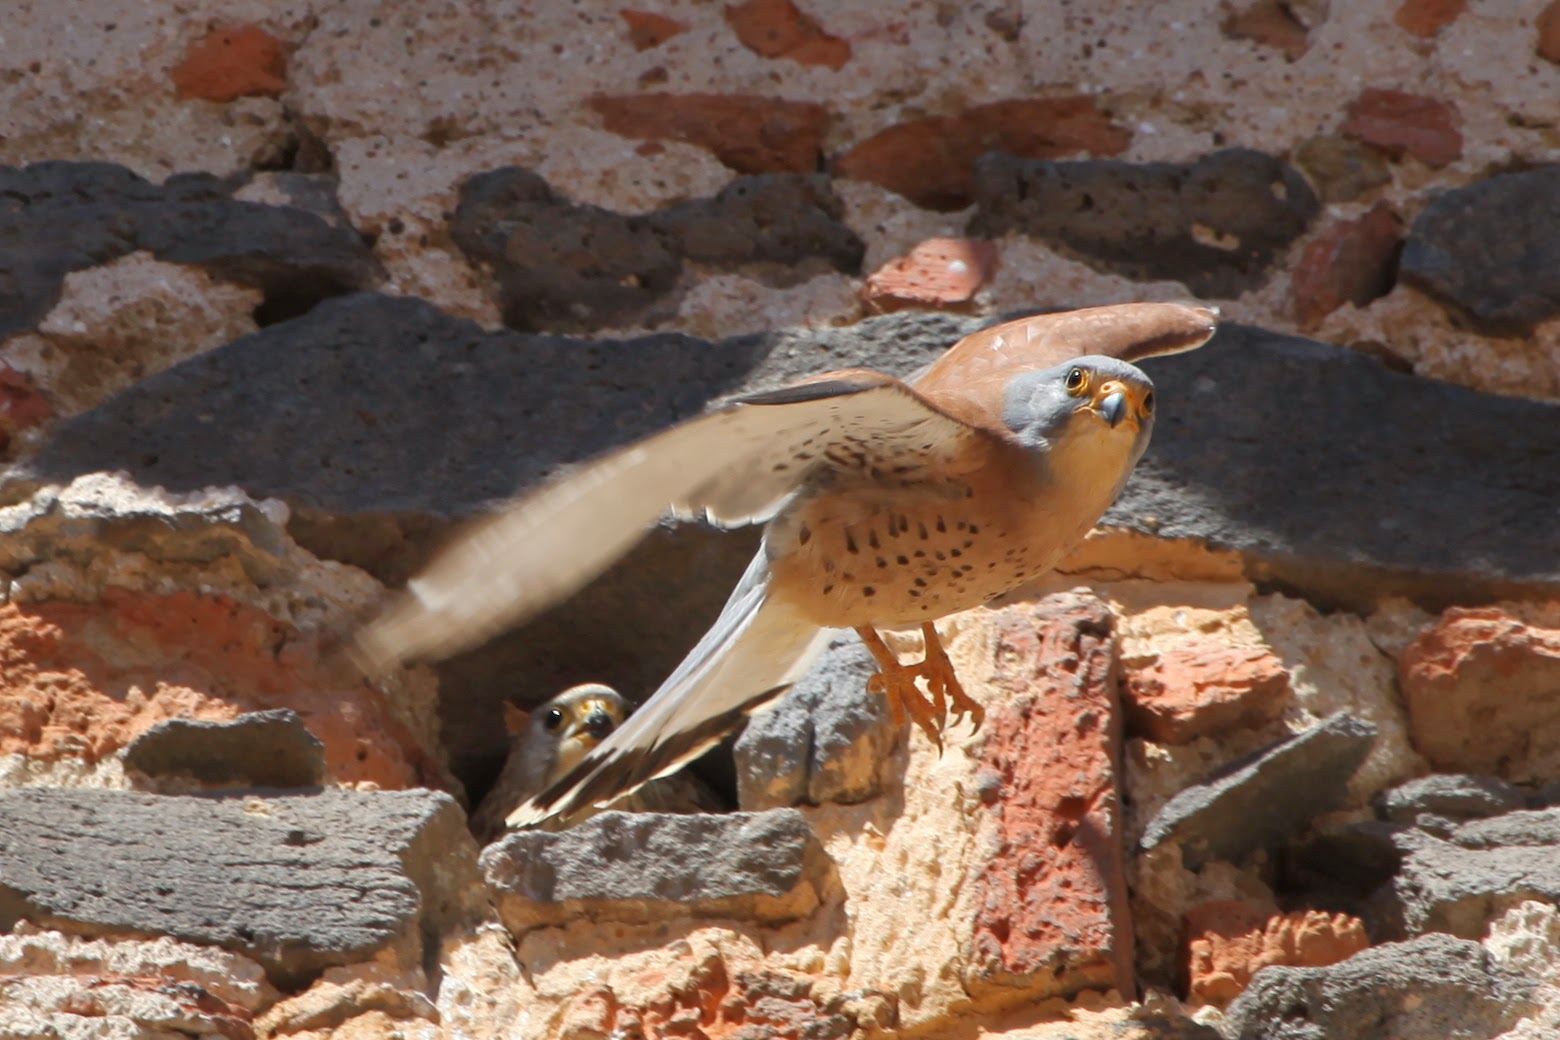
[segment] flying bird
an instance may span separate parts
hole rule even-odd
[[[629,703],[613,688],[597,683],[586,683],[569,688],[528,713],[518,712],[510,752],[497,780],[471,815],[471,829],[483,845],[502,835],[505,819],[515,808],[563,777],[624,722],[630,711]],[[721,808],[711,791],[684,771],[649,782],[602,808],[636,812],[714,812]],[[580,812],[567,822],[581,823],[590,813]],[[547,823],[562,823],[556,817]]]
[[[608,738],[508,817],[510,827],[527,826],[603,804],[691,760],[802,676],[831,628],[855,628],[881,667],[870,685],[887,696],[899,721],[908,715],[938,744],[947,706],[980,722],[980,707],[962,691],[933,625],[937,618],[976,606],[1046,573],[1111,505],[1149,441],[1154,411],[1153,385],[1132,361],[1197,348],[1217,329],[1217,311],[1198,305],[1138,303],[1043,315],[1001,324],[964,338],[910,383],[865,368],[837,371],[744,398],[598,458],[480,523],[435,559],[389,610],[359,633],[358,650],[367,667],[454,653],[524,620],[576,591],[630,549],[665,512],[729,527],[765,521],[764,542],[712,627],[646,703]],[[902,665],[876,629],[919,624],[927,647],[923,661]]]

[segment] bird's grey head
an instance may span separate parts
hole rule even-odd
[[[1084,423],[1095,429],[1135,438],[1131,457],[1134,462],[1147,445],[1152,430],[1154,411],[1154,389],[1151,380],[1137,367],[1116,358],[1090,355],[1047,369],[1025,372],[1011,380],[1004,395],[1003,420],[1020,442],[1038,450],[1047,450],[1068,432],[1077,430],[1073,423]]]
[[[615,690],[601,684],[587,683],[566,690],[540,706],[531,713],[524,735],[526,756],[551,763],[551,773],[560,774],[570,768],[621,724],[628,713],[628,703]]]

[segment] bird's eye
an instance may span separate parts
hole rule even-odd
[[[564,720],[564,714],[562,710],[557,708],[553,708],[548,710],[543,719],[543,723],[546,729],[550,731],[557,730]]]
[[[1086,391],[1089,381],[1087,372],[1081,368],[1075,367],[1069,370],[1065,379],[1065,389],[1074,396],[1080,395]]]
[[[1154,409],[1154,393],[1150,390],[1143,398],[1141,407],[1142,413],[1145,417],[1152,416]]]

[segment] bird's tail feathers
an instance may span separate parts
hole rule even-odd
[[[761,549],[714,624],[662,686],[621,726],[566,774],[509,814],[509,828],[531,827],[551,817],[565,818],[590,807],[605,804],[691,761],[725,736],[743,718],[770,705],[805,672],[820,649],[826,632],[798,617],[792,609],[767,597],[768,567]]]

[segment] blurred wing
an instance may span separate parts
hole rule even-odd
[[[966,438],[987,436],[937,410],[899,380],[872,371],[850,371],[751,397],[608,454],[529,495],[462,535],[408,585],[406,594],[358,635],[357,646],[365,666],[376,672],[399,660],[445,656],[476,644],[566,598],[624,555],[665,512],[702,517],[728,527],[766,518],[802,481],[829,469],[865,478],[914,481],[922,470],[958,455]]]

